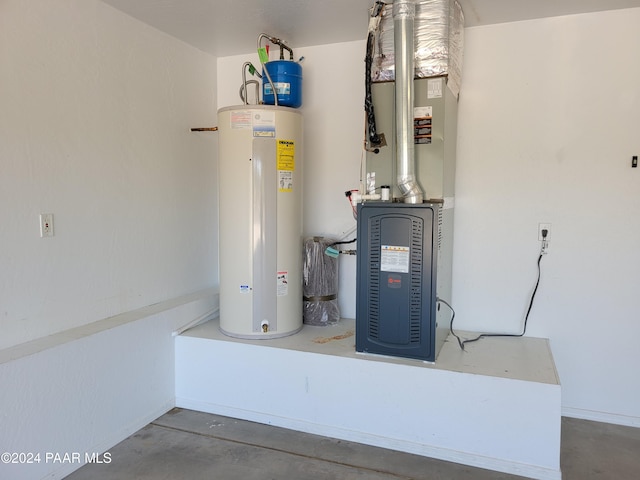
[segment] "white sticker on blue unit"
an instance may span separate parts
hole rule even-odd
[[[380,270],[385,272],[408,273],[409,271],[410,257],[410,248],[405,246],[381,245],[381,257]]]

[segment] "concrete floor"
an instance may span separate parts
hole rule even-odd
[[[181,478],[215,480],[302,480],[351,479],[382,480],[402,479],[447,480],[514,480],[523,478],[418,456],[215,415],[175,408],[109,450],[112,463],[86,465],[66,478],[70,480],[150,479],[157,480]],[[567,418],[563,418],[561,464],[564,480],[629,479],[640,478],[640,429]]]

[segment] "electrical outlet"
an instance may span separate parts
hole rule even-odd
[[[541,241],[545,240],[549,242],[551,238],[551,224],[549,223],[539,223],[538,232],[538,240]],[[547,230],[546,238],[543,237],[543,233],[542,232],[543,230]]]
[[[50,237],[54,236],[53,213],[44,213],[40,215],[40,237]]]
[[[540,254],[543,255],[549,253],[549,248],[551,233],[551,223],[540,223],[538,230],[538,238],[541,243],[541,247]]]

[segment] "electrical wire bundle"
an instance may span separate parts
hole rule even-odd
[[[365,149],[377,153],[379,147],[386,143],[382,134],[377,132],[371,86],[372,81],[371,76],[371,69],[373,58],[374,43],[376,35],[376,31],[380,22],[385,3],[381,1],[377,1],[372,8],[370,18],[366,48],[365,65],[365,116],[366,120]]]

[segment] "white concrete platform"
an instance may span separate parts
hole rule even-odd
[[[435,364],[414,360],[355,353],[355,321],[346,319],[331,327],[305,327],[296,335],[274,340],[244,340],[227,337],[220,333],[217,319],[187,331],[176,338],[176,406],[224,415],[417,454],[539,479],[560,479],[560,445],[561,399],[559,382],[547,339],[533,338],[488,338],[466,346],[467,351],[461,351],[452,336],[447,340]]]

